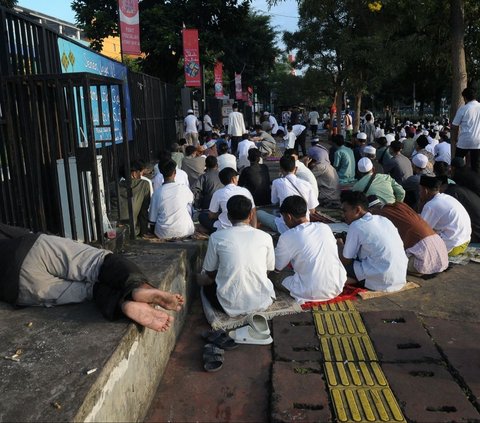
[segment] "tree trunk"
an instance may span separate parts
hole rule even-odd
[[[355,98],[355,102],[354,109],[355,113],[353,125],[353,133],[355,133],[359,132],[360,126],[361,111],[362,95],[362,91],[360,90],[356,93]]]
[[[343,130],[342,112],[343,104],[343,92],[341,87],[339,87],[337,91],[336,102],[336,110],[337,130],[337,134],[341,134],[344,135]]]
[[[464,20],[464,0],[450,0],[450,24],[451,42],[452,64],[452,93],[450,113],[451,120],[455,115],[456,111],[463,102],[461,94],[462,90],[467,86],[467,75],[464,44],[465,27]]]

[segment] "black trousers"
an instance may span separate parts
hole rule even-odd
[[[478,174],[480,174],[480,149],[464,149],[457,147],[456,149],[455,156],[458,157],[465,158],[469,153],[470,157],[470,165],[472,169],[473,170]]]
[[[240,136],[231,136],[231,144],[230,148],[231,150],[231,154],[235,155],[237,151],[239,142],[241,141],[242,137]]]
[[[296,151],[300,154],[300,147],[302,150],[302,155],[305,156],[307,155],[306,144],[306,139],[307,129],[305,129],[296,139],[294,147]]]

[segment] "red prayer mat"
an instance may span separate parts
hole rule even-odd
[[[307,302],[301,305],[302,309],[305,310],[311,309],[312,307],[321,305],[325,304],[329,304],[341,302],[349,300],[357,300],[359,293],[368,291],[367,289],[359,287],[354,285],[349,284],[344,286],[342,293],[336,297],[330,300],[324,301],[317,301]]]

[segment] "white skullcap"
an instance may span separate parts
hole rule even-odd
[[[393,134],[387,134],[385,137],[387,141],[387,146],[389,146],[395,139],[395,135]]]
[[[428,163],[428,158],[424,154],[418,153],[420,154],[416,154],[412,159],[412,163],[416,166],[422,169],[426,168],[426,167]]]
[[[191,109],[188,109],[187,112],[187,114],[192,114],[195,112]]]
[[[367,140],[367,134],[363,132],[359,132],[357,135],[357,139],[363,140]]]
[[[363,149],[363,153],[366,154],[376,154],[376,150],[373,146],[369,145],[367,146]]]
[[[363,158],[361,158],[358,162],[358,168],[359,172],[364,173],[370,172],[371,169],[372,171],[373,165],[370,159],[365,157]]]

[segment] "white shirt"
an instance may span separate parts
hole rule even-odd
[[[311,111],[309,114],[309,121],[310,125],[318,125],[319,113],[316,111]]]
[[[289,132],[284,136],[284,140],[286,141],[286,148],[289,149],[294,148],[296,139],[297,137],[293,131],[293,130]]]
[[[279,128],[279,127],[278,123],[276,119],[273,115],[269,115],[269,122],[271,126],[271,134],[274,135],[276,134]]]
[[[257,148],[255,143],[254,142],[249,140],[250,139],[245,139],[240,142],[239,143],[237,148],[239,160],[238,158],[238,167],[241,168],[246,167],[250,165],[250,163],[248,159],[248,151],[252,148]]]
[[[275,267],[280,270],[287,266],[290,261],[295,273],[283,280],[282,284],[298,302],[303,303],[307,301],[323,301],[331,299],[339,295],[342,291],[347,277],[346,272],[339,258],[336,241],[330,228],[326,224],[309,222],[297,226],[285,232],[280,236],[275,252]]]
[[[372,290],[391,292],[398,291],[405,285],[408,259],[404,251],[404,246],[397,229],[390,220],[384,217],[366,213],[363,217],[351,223],[349,227],[343,252],[343,256],[348,259],[354,259],[354,271],[358,280],[365,280],[365,287]]]
[[[319,190],[317,180],[315,176],[309,168],[302,162],[298,160],[296,162],[297,169],[296,176],[301,179],[309,183],[311,186],[313,190],[314,195],[318,200]]]
[[[451,146],[449,143],[445,142],[441,142],[436,145],[434,149],[435,153],[435,161],[442,161],[448,163],[450,166],[451,162]]]
[[[252,208],[255,208],[254,200],[249,190],[243,187],[240,187],[232,183],[214,192],[210,202],[209,211],[213,213],[221,212],[218,219],[214,224],[217,229],[221,229],[231,227],[232,225],[228,218],[227,203],[230,198],[235,195],[242,195],[250,199],[252,203]]]
[[[227,167],[233,168],[233,169],[237,170],[237,160],[235,156],[229,153],[225,153],[223,154],[218,156],[217,159],[218,167],[219,171]]]
[[[480,149],[480,104],[477,100],[473,100],[460,107],[457,112],[452,122],[453,125],[461,127],[458,138],[457,147],[465,149]]]
[[[292,131],[295,135],[297,137],[307,128],[303,125],[299,124],[296,124],[292,126]]]
[[[193,194],[187,186],[174,182],[165,184],[155,191],[151,201],[149,215],[149,221],[155,222],[155,235],[160,238],[165,239],[184,237],[192,235],[195,231],[191,213],[191,208],[194,198]]]
[[[184,122],[185,129],[185,133],[198,133],[198,128],[199,122],[196,116],[192,114],[190,114],[185,117]]]
[[[213,127],[213,124],[211,118],[208,114],[205,114],[203,120],[204,126],[204,130],[208,132],[208,131],[212,131]]]
[[[207,251],[203,265],[203,269],[207,271],[217,271],[216,280],[218,300],[229,316],[235,316],[266,310],[276,298],[272,282],[267,278],[267,271],[274,270],[274,251],[272,238],[269,234],[246,225],[240,225],[214,232],[209,239]]]
[[[454,248],[461,245],[466,242],[470,241],[471,235],[471,221],[467,212],[463,206],[458,200],[451,196],[443,193],[438,193],[429,201],[424,205],[421,216],[440,236],[444,241],[449,252]]]
[[[155,175],[153,179],[153,185],[154,191],[163,185],[164,179],[163,175],[158,169],[158,165],[157,163],[154,167],[154,173]],[[181,169],[177,167],[176,170],[175,182],[181,184],[185,185],[188,187],[190,187],[187,173]]]
[[[245,133],[247,132],[245,126],[243,117],[242,113],[241,113],[237,111],[234,111],[229,114],[228,130],[228,134],[234,136],[241,136]]]
[[[298,195],[304,198],[307,203],[307,209],[316,208],[319,204],[318,200],[315,196],[312,188],[310,184],[293,174],[287,174],[285,177],[274,179],[272,183],[271,200],[272,204],[277,204],[281,205],[286,197],[294,195]]]

